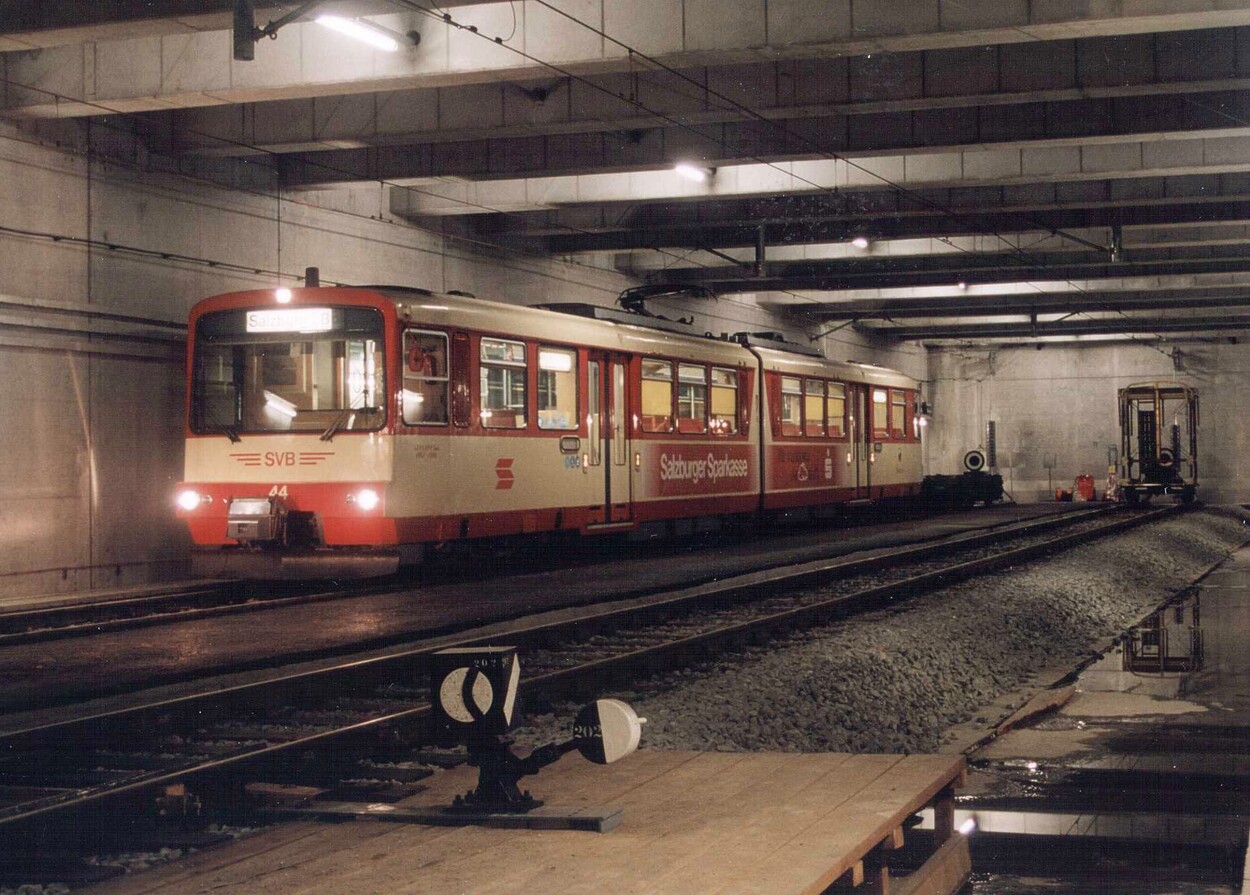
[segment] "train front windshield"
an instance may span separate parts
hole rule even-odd
[[[296,307],[215,312],[201,317],[196,326],[190,413],[192,431],[202,434],[313,431],[331,435],[338,431],[377,429],[386,423],[382,315],[374,309],[353,307],[325,308]]]

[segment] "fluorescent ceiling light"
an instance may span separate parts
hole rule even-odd
[[[316,22],[325,27],[334,30],[386,52],[397,52],[401,46],[399,40],[384,29],[371,23],[357,19],[350,19],[328,14],[317,16]]]
[[[675,166],[674,170],[679,176],[693,181],[702,183],[708,181],[714,173],[714,169],[687,163],[680,163]]]

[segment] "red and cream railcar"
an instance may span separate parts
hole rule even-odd
[[[764,459],[765,481],[762,507],[775,511],[919,495],[922,477],[919,429],[916,423],[917,381],[894,371],[870,365],[836,362],[794,352],[753,346],[762,368],[765,403]]]
[[[191,313],[185,481],[178,494],[179,514],[189,523],[198,573],[252,577],[312,577],[383,574],[418,558],[427,545],[553,531],[633,531],[707,518],[883,497],[917,491],[921,477],[918,444],[911,430],[917,383],[899,374],[684,333],[642,317],[636,325],[417,290],[391,288],[311,288],[233,293],[201,301]]]

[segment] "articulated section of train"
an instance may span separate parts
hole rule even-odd
[[[745,514],[806,515],[843,504],[917,495],[922,490],[918,382],[900,373],[868,365],[834,362],[787,343],[758,337],[712,338],[665,321],[592,306],[535,309],[413,289],[340,287],[238,292],[208,299],[195,306],[190,321],[185,479],[177,494],[178,512],[191,529],[197,573],[251,577],[331,577],[385,574],[447,543],[559,531],[659,533],[688,530]]]

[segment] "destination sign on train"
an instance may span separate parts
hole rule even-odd
[[[289,309],[269,309],[248,311],[246,315],[246,328],[249,333],[297,332],[318,332],[327,331],[333,328],[333,313],[331,308],[293,308]]]

